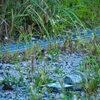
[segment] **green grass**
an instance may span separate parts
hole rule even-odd
[[[19,0],[15,1],[16,0],[10,1],[12,2],[2,0],[3,3],[1,7],[2,8],[0,16],[0,22],[1,20],[0,28],[2,29],[0,33],[0,37],[1,36],[3,40],[5,36],[6,37],[7,37],[12,40],[12,39],[17,40],[20,36],[22,34],[30,36],[39,35],[43,37],[46,36],[50,41],[50,37],[51,35],[58,36],[59,34],[63,34],[62,35],[68,30],[79,30],[79,28],[85,28],[87,27],[92,28],[99,25],[100,22],[98,18],[100,17],[100,13],[96,13],[99,12],[99,5],[100,1],[98,0],[94,1],[88,0],[76,0],[72,2],[73,1],[67,0],[60,0],[62,1],[57,0],[53,1],[54,0],[48,1],[50,0],[45,1],[41,0],[31,0],[27,1],[23,0],[24,1]],[[6,23],[6,24],[1,22],[5,21]],[[5,25],[7,27],[1,27]],[[17,38],[16,36],[17,34]]]

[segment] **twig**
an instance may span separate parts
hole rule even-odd
[[[34,64],[35,66],[35,55],[33,53],[31,56],[31,66],[32,74],[34,72],[35,68]]]

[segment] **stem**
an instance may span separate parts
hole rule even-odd
[[[0,13],[4,12],[3,11],[4,5],[4,0],[0,0]]]
[[[34,52],[31,56],[31,66],[32,74],[35,70],[35,65],[34,67],[35,63],[35,55]]]

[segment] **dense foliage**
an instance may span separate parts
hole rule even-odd
[[[46,36],[49,38],[49,36],[53,34],[56,35],[66,33],[69,29],[73,30],[87,27],[92,28],[99,25],[100,21],[99,19],[100,15],[99,8],[100,10],[100,0],[1,0],[0,3],[0,40],[5,39],[3,38],[7,37],[11,39],[17,39],[20,37],[25,37],[31,36],[40,35],[41,37]]]

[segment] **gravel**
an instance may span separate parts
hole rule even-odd
[[[21,72],[22,74],[24,83],[20,83],[20,85],[16,85],[10,86],[14,89],[12,90],[3,90],[3,84],[1,84],[0,89],[0,100],[30,100],[30,94],[28,89],[26,85],[27,83],[30,88],[34,83],[35,79],[39,79],[37,78],[42,77],[44,78],[45,77],[41,75],[45,72],[43,72],[42,72],[44,68],[47,77],[48,79],[52,79],[52,81],[56,81],[60,80],[62,81],[65,76],[69,74],[72,70],[75,70],[80,68],[80,64],[82,64],[82,60],[85,56],[80,52],[77,52],[70,54],[66,52],[62,53],[61,53],[54,59],[53,60],[51,56],[51,60],[49,59],[50,60],[45,59],[49,56],[43,57],[43,60],[38,59],[36,60],[35,61],[35,67],[34,78],[33,80],[29,82],[30,72],[31,65],[31,61],[27,61],[21,62],[20,63],[15,65],[9,64],[4,64],[0,63],[0,82],[7,77],[8,73],[11,75],[13,75],[18,81],[20,78]],[[42,91],[44,91],[43,96],[42,94],[42,100],[61,100],[63,99],[63,94],[57,91],[55,92],[48,92],[48,88],[43,86]],[[77,91],[75,92],[81,95],[81,96],[85,97],[85,93],[82,91]],[[39,93],[37,94],[36,92],[37,96],[37,97],[41,97]],[[100,99],[100,94],[99,97],[98,95],[99,99]],[[41,72],[43,73],[41,74],[40,74]],[[37,100],[41,100],[41,99],[39,99]],[[34,94],[34,89],[33,92]]]

